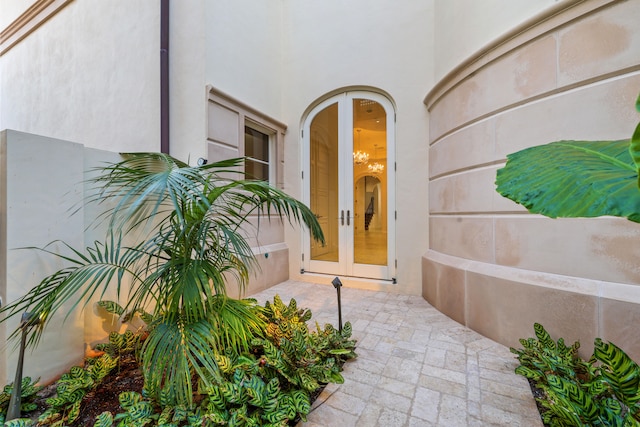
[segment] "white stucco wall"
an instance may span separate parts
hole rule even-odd
[[[3,29],[29,8],[33,2],[33,0],[3,0],[0,4],[0,29]]]
[[[268,115],[277,117],[281,114],[284,60],[286,51],[284,47],[282,14],[288,2],[264,2],[252,0],[217,0],[206,4],[206,46],[208,51],[205,69],[207,82],[214,85],[217,89],[245,102]]]
[[[554,4],[563,0],[441,0],[435,2],[433,18],[434,26],[435,45],[433,62],[434,66],[434,75],[437,81],[467,58],[512,28],[532,17]]]
[[[83,147],[78,144],[12,131],[5,131],[0,134],[0,152],[4,157],[6,169],[0,168],[0,219],[5,222],[6,234],[0,242],[0,249],[6,269],[0,280],[0,293],[5,303],[13,301],[22,296],[48,275],[64,267],[61,260],[36,250],[20,248],[36,247],[41,248],[51,244],[48,248],[54,251],[63,249],[63,245],[55,240],[61,240],[77,248],[83,248],[84,219],[81,207],[83,172]],[[70,311],[72,304],[68,302],[54,315],[36,350],[25,352],[24,375],[28,375],[35,379],[40,377],[42,383],[48,383],[75,364],[81,363],[84,353],[83,321],[79,311]],[[15,374],[18,353],[13,346],[14,342],[0,348],[0,384],[12,382]],[[17,328],[20,318],[20,314],[0,325],[7,336]],[[80,206],[80,211],[70,216],[70,208]]]
[[[283,2],[257,2],[253,0],[186,0],[171,3],[170,29],[171,39],[170,49],[171,99],[171,154],[183,160],[191,159],[190,163],[194,164],[198,157],[206,157],[207,84],[272,117],[280,118],[282,110],[283,59],[282,20]]]
[[[169,48],[170,76],[170,154],[179,159],[194,165],[199,157],[206,158],[206,105],[207,101],[205,71],[205,31],[207,27],[204,14],[206,0],[185,0],[170,2],[170,44]]]
[[[78,142],[90,147],[118,151],[159,151],[159,3],[142,0],[135,0],[117,5],[112,2],[77,0],[71,2],[53,17],[0,57],[0,129],[11,129]],[[0,4],[0,16],[14,16],[12,11],[21,9],[12,2],[7,3],[3,0]]]

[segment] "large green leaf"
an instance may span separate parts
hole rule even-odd
[[[529,211],[551,217],[594,217],[606,215],[625,217],[636,222],[640,222],[640,192],[637,185],[637,171],[629,150],[629,140],[617,141],[561,141],[529,148],[507,156],[507,165],[497,172],[497,191],[502,195],[526,207]]]
[[[631,143],[629,149],[631,155],[633,159],[637,172],[640,172],[640,122],[635,129],[631,139]],[[640,113],[640,94],[636,101],[636,110]],[[638,186],[640,189],[640,173],[637,174],[639,175],[638,182]]]

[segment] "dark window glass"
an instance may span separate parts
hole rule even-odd
[[[247,158],[245,162],[245,171],[247,179],[252,179],[269,181],[269,135],[263,133],[245,125],[245,156]]]

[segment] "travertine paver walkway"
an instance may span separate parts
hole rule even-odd
[[[347,363],[344,368],[345,384],[329,384],[316,401],[304,427],[360,427],[441,426],[445,427],[468,426],[542,426],[529,386],[525,379],[513,373],[517,363],[509,349],[486,338],[448,318],[420,297],[352,289],[343,287],[341,291],[343,323],[351,322],[357,344],[358,358]],[[278,294],[286,304],[294,297],[300,307],[311,308],[313,315],[312,322],[338,324],[337,295],[333,286],[288,281],[251,296],[263,302]]]

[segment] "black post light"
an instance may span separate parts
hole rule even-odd
[[[21,330],[21,341],[19,351],[19,355],[17,368],[7,412],[6,417],[6,421],[20,418],[21,414],[21,390],[23,369],[24,353],[26,345],[26,341],[28,330],[32,327],[38,325],[40,321],[39,317],[34,317],[32,313],[23,313],[19,327]]]
[[[342,332],[342,325],[341,304],[341,293],[340,288],[342,287],[342,283],[338,277],[335,277],[332,281],[333,286],[336,288],[337,292],[338,309],[339,327],[339,331]]]

